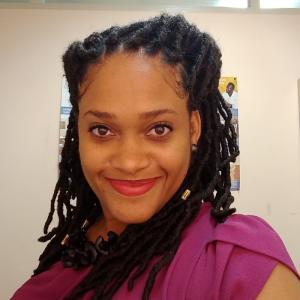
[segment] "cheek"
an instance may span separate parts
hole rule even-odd
[[[86,149],[86,146],[84,146],[79,148],[80,152],[80,158],[82,170],[85,178],[90,187],[100,200],[100,198],[102,198],[104,192],[105,192],[100,181],[99,181],[101,177],[98,175],[102,173],[104,166],[105,161],[103,158],[103,156],[93,149]]]
[[[167,151],[162,152],[159,157],[161,166],[167,171],[169,177],[170,177],[177,182],[182,180],[185,176],[187,172],[189,166],[190,158],[190,146],[189,142],[186,138],[181,140],[183,142],[178,143],[171,148]]]
[[[89,144],[87,137],[84,135],[80,135],[79,133],[79,153],[81,165],[84,174],[86,179],[92,188],[96,184],[92,183],[96,180],[95,174],[96,174],[101,170],[104,160],[103,156],[99,151],[99,149],[90,143]]]
[[[103,155],[94,149],[86,149],[86,147],[80,147],[79,149],[80,159],[82,167],[83,168],[89,172],[95,172],[95,171],[100,169],[103,167],[104,159]]]

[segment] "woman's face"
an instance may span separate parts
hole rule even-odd
[[[201,130],[201,123],[199,113],[195,111],[190,116],[187,109],[187,96],[178,86],[178,73],[172,68],[162,63],[159,56],[155,57],[149,57],[139,52],[134,54],[120,53],[105,57],[101,63],[90,68],[87,74],[86,79],[80,88],[82,96],[79,106],[78,130],[79,134],[79,149],[82,168],[87,181],[101,203],[107,228],[111,230],[118,228],[125,228],[126,225],[145,222],[163,207],[178,189],[187,173],[191,157],[191,144],[198,141]]]

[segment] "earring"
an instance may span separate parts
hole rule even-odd
[[[192,152],[196,152],[198,148],[196,144],[192,144]]]

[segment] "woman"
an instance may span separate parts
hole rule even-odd
[[[40,257],[40,262],[32,278],[17,291],[12,299],[207,299],[267,299],[281,294],[281,299],[296,299],[300,289],[295,268],[280,238],[262,219],[252,216],[232,215],[236,210],[230,207],[233,201],[230,191],[230,162],[234,162],[239,152],[230,112],[218,89],[221,65],[221,54],[213,39],[186,21],[183,16],[171,16],[164,14],[156,18],[122,27],[113,27],[100,33],[93,33],[82,42],[73,42],[62,57],[69,86],[72,109],[60,166],[60,173],[51,203],[51,210],[44,226],[44,235],[40,241],[49,243]],[[48,231],[56,209],[59,224]]]

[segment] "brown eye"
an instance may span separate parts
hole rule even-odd
[[[110,135],[111,134],[106,134],[110,132],[110,129],[105,126],[101,125],[97,125],[92,127],[91,127],[89,131],[91,132],[95,135],[99,137],[105,137]]]
[[[158,137],[162,137],[166,135],[173,130],[171,126],[164,124],[157,124],[159,125],[155,125],[150,132],[149,136],[150,135],[152,135]]]
[[[161,135],[165,132],[165,128],[167,128],[162,126],[158,126],[154,128],[156,129],[155,130],[156,134]]]

